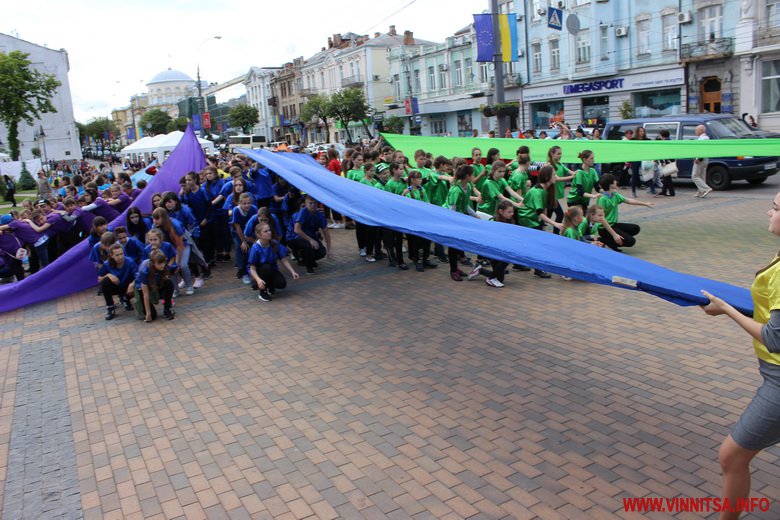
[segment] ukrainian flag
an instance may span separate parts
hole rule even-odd
[[[506,62],[518,61],[518,50],[517,19],[514,13],[508,14],[485,14],[473,15],[478,48],[477,62],[492,62],[495,52],[494,42],[496,37],[493,21],[495,16],[497,22],[498,36],[500,44],[501,61]]]

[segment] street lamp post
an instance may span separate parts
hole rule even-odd
[[[221,36],[217,35],[208,38],[204,40],[199,44],[197,52],[197,79],[198,101],[198,113],[201,117],[200,126],[200,136],[203,137],[204,133],[203,123],[202,119],[202,115],[204,111],[205,101],[202,96],[202,89],[199,64],[200,58],[200,52],[203,45],[209,41],[214,39],[218,40],[222,38]]]
[[[43,161],[44,169],[49,170],[46,166],[48,161],[47,162],[47,157],[45,143],[45,138],[46,136],[42,124],[39,130],[34,132],[34,140],[40,143],[43,149]]]

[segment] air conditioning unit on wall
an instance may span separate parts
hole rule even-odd
[[[691,23],[693,21],[693,17],[691,12],[687,11],[683,12],[678,13],[678,23],[683,24]]]
[[[537,14],[540,16],[545,16],[547,12],[548,11],[544,8],[541,8],[537,9]]]
[[[618,26],[620,27],[616,27],[615,31],[616,37],[624,37],[628,35],[628,27],[626,26]]]

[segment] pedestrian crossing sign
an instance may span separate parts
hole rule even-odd
[[[562,22],[563,14],[561,9],[549,7],[548,12],[548,28],[558,30],[562,30]]]

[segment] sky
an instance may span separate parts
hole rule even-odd
[[[96,117],[110,117],[111,108],[127,106],[132,94],[146,92],[146,82],[167,67],[184,72],[194,79],[199,65],[202,79],[211,82],[223,82],[247,72],[251,66],[280,66],[296,57],[308,58],[327,45],[327,38],[336,33],[351,32],[373,36],[375,32],[387,33],[390,25],[395,25],[398,34],[410,29],[417,38],[440,42],[472,22],[472,16],[489,8],[489,0],[347,0],[280,2],[261,0],[137,0],[132,2],[111,0],[70,0],[62,2],[28,0],[24,2],[6,2],[0,20],[0,32],[55,49],[64,48],[68,52],[70,67],[69,79],[76,120],[84,122]],[[289,13],[278,7],[290,6]]]

